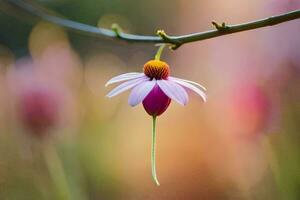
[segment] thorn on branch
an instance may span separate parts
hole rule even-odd
[[[181,42],[177,40],[166,34],[164,30],[158,30],[157,33],[158,36],[162,38],[165,42],[171,44],[170,49],[175,50],[181,46],[182,44]]]
[[[229,29],[229,25],[228,27],[225,22],[222,22],[222,24],[217,23],[216,21],[212,21],[212,25],[219,31],[225,31]]]
[[[112,24],[111,28],[113,32],[114,30],[114,32],[116,36],[116,37],[121,38],[122,29],[118,24],[114,23],[115,24]]]
[[[170,40],[169,36],[166,34],[164,30],[158,30],[157,33],[157,35],[161,37],[164,41],[169,42]]]

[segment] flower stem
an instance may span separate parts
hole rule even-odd
[[[160,60],[161,55],[166,45],[167,44],[163,44],[161,45],[160,45],[158,50],[155,56],[155,60]]]
[[[59,156],[57,153],[56,149],[51,145],[53,144],[46,144],[44,147],[44,153],[45,161],[49,171],[50,176],[54,185],[56,193],[56,199],[61,200],[71,200],[71,196],[68,183],[64,169],[63,164],[62,164]]]
[[[153,116],[152,127],[152,148],[151,155],[152,171],[152,175],[153,179],[158,187],[160,184],[157,178],[156,171],[156,147],[155,149],[156,145],[156,116]]]

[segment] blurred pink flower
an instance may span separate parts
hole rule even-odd
[[[60,126],[71,117],[72,106],[74,102],[69,89],[63,82],[53,78],[53,76],[45,74],[45,72],[42,67],[28,58],[24,58],[17,61],[13,67],[8,70],[7,75],[7,79],[14,111],[17,119],[26,131],[38,137],[48,135],[51,131]]]
[[[18,108],[21,121],[26,128],[32,133],[39,136],[44,135],[48,133],[50,129],[58,125],[60,114],[61,106],[60,98],[58,94],[54,91],[50,89],[45,87],[41,87],[37,86],[37,87],[30,88],[22,92],[18,100]]]

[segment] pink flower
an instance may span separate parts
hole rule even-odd
[[[32,88],[25,91],[21,94],[19,101],[20,116],[23,123],[34,135],[38,136],[42,136],[47,134],[50,128],[54,127],[58,124],[60,106],[59,97],[55,92],[50,90],[46,88],[42,88],[36,87],[37,88]]]
[[[22,129],[33,136],[42,138],[50,136],[56,131],[67,127],[73,115],[72,111],[74,110],[74,100],[70,90],[66,85],[63,79],[60,79],[47,71],[45,67],[46,64],[41,65],[41,62],[37,63],[36,61],[29,58],[23,58],[18,60],[17,60],[13,67],[8,70],[6,76],[7,84],[11,101],[12,110],[18,121]]]
[[[150,60],[145,64],[143,69],[145,73],[137,73],[135,72],[123,74],[115,77],[109,80],[106,84],[106,86],[115,83],[124,82],[118,86],[108,93],[106,97],[113,97],[127,90],[132,89],[128,102],[130,106],[135,106],[142,102],[145,109],[148,114],[152,116],[158,116],[162,114],[168,107],[172,99],[181,105],[186,105],[189,99],[188,97],[187,90],[191,90],[200,96],[203,100],[205,102],[207,98],[205,93],[206,89],[201,85],[195,82],[187,80],[177,78],[169,76],[170,72],[169,67],[167,63],[159,60]]]
[[[155,149],[156,127],[156,117],[165,112],[169,105],[172,99],[181,105],[186,105],[188,102],[188,98],[187,89],[192,91],[199,95],[205,103],[207,97],[204,92],[206,89],[200,84],[190,81],[169,76],[170,74],[170,69],[167,63],[159,60],[164,46],[161,46],[158,51],[155,57],[155,60],[150,60],[145,64],[143,69],[144,73],[135,73],[137,72],[123,74],[110,79],[106,84],[106,86],[114,83],[124,82],[107,94],[107,97],[112,97],[130,89],[132,89],[128,102],[130,106],[136,106],[142,102],[145,110],[153,118],[152,129],[152,150],[151,154],[152,166],[152,175],[153,179],[157,185],[160,185],[156,173]]]

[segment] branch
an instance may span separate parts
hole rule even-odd
[[[194,33],[186,35],[176,36],[168,36],[165,32],[161,30],[157,31],[157,36],[149,36],[139,35],[124,33],[119,26],[115,24],[112,26],[112,30],[98,27],[81,23],[60,17],[53,15],[52,12],[48,12],[42,9],[27,1],[21,0],[5,0],[5,1],[18,8],[32,15],[65,28],[85,34],[98,37],[105,37],[117,39],[132,42],[157,43],[164,43],[171,44],[175,50],[176,49],[185,43],[189,43],[208,39],[225,35],[239,32],[271,26],[275,25],[300,18],[300,9],[290,12],[254,21],[241,24],[233,25],[228,25],[223,22],[222,24],[217,24],[219,23],[213,21],[212,24],[214,25],[215,29],[202,32]]]

